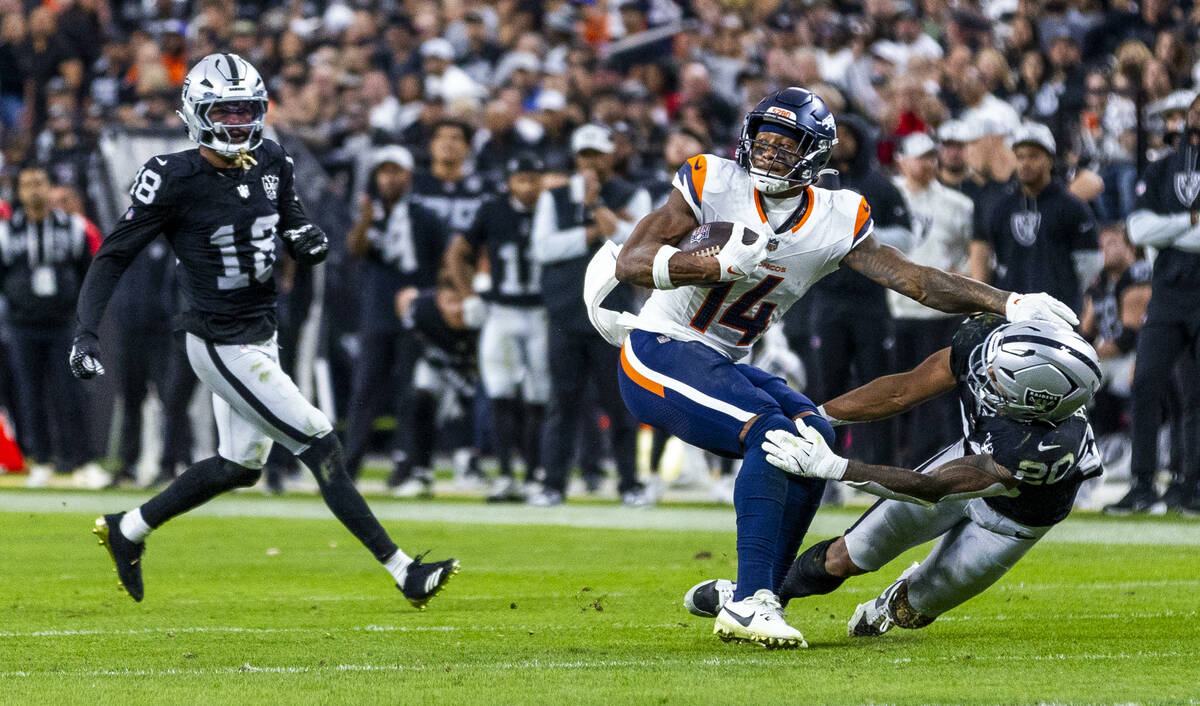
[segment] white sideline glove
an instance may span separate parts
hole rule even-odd
[[[844,477],[848,463],[847,459],[840,457],[829,448],[821,434],[815,428],[805,427],[798,436],[783,430],[773,430],[766,433],[767,440],[761,446],[767,454],[768,463],[786,472],[803,477],[818,478],[839,481]]]
[[[742,242],[744,232],[751,229],[746,228],[744,224],[738,223],[728,241],[716,256],[721,272],[720,277],[721,281],[729,281],[741,279],[753,273],[765,256],[769,238],[759,234],[754,243],[747,245]]]
[[[467,328],[472,329],[477,329],[481,328],[487,318],[488,310],[488,305],[480,296],[472,296],[462,300],[463,320]]]
[[[1063,324],[1072,328],[1078,325],[1079,321],[1076,315],[1066,304],[1043,292],[1026,294],[1012,293],[1007,300],[1005,307],[1005,316],[1010,322],[1027,321],[1044,321],[1056,324]]]

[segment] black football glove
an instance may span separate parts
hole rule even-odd
[[[284,231],[281,237],[286,242],[293,257],[302,264],[316,264],[322,262],[326,257],[329,245],[327,236],[320,228],[312,224],[307,224],[301,227]]]
[[[89,379],[98,375],[103,375],[105,371],[104,367],[100,361],[100,349],[98,339],[94,334],[85,332],[77,336],[74,340],[70,354],[69,365],[71,371],[74,376],[81,379]]]

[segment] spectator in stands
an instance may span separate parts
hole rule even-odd
[[[1088,73],[1085,80],[1086,106],[1080,113],[1072,135],[1077,161],[1097,171],[1104,182],[1105,190],[1101,198],[1096,200],[1101,220],[1114,221],[1123,219],[1133,210],[1134,192],[1133,188],[1137,178],[1136,165],[1133,158],[1136,148],[1136,107],[1128,98],[1112,93],[1106,72],[1097,70]]]
[[[905,138],[901,145],[899,164],[901,175],[894,180],[905,200],[912,220],[912,244],[905,254],[915,262],[947,271],[965,274],[967,267],[967,254],[972,235],[974,205],[970,198],[938,182],[938,149],[932,138],[923,133],[915,133]],[[888,292],[888,305],[895,324],[894,370],[908,370],[914,368],[934,352],[946,346],[962,318],[930,309],[894,292]],[[920,406],[899,419],[897,442],[906,452],[900,457],[907,467],[916,467],[933,455],[944,441],[945,430],[954,427],[958,414],[958,403],[951,395]]]
[[[0,239],[0,288],[7,303],[8,338],[21,408],[19,440],[23,452],[34,464],[28,481],[31,486],[45,485],[52,472],[76,470],[78,483],[90,487],[102,487],[110,481],[108,474],[92,461],[87,430],[88,415],[83,412],[82,387],[59,362],[66,360],[72,347],[75,301],[94,250],[89,246],[84,218],[50,207],[51,185],[46,171],[37,165],[22,168],[18,176],[19,205],[12,214],[6,238]],[[55,443],[51,443],[51,425],[55,432]]]
[[[617,384],[618,352],[591,327],[582,298],[584,272],[590,259],[605,241],[623,242],[639,219],[650,211],[650,198],[645,190],[613,176],[610,162],[613,149],[611,132],[601,125],[589,124],[576,129],[570,141],[577,168],[567,184],[544,192],[536,204],[532,237],[534,257],[542,265],[542,290],[549,321],[548,357],[551,387],[543,457],[546,475],[542,490],[530,495],[529,503],[543,507],[561,504],[566,496],[568,472],[580,421],[586,417],[583,399],[589,381],[594,387],[598,403],[607,414],[623,503],[636,507],[653,502],[637,479],[635,463],[636,425],[624,406]]]
[[[23,15],[18,12],[4,13],[0,26],[0,125],[6,130],[18,129],[24,112],[27,83],[26,79],[28,68],[25,64],[23,46],[26,35],[26,24]]]
[[[972,272],[993,281],[988,264],[995,255],[995,281],[997,286],[1015,291],[1047,292],[1078,312],[1082,310],[1082,287],[1076,269],[1076,259],[1094,256],[1098,246],[1095,222],[1089,208],[1051,176],[1057,147],[1048,127],[1034,123],[1025,123],[1010,139],[1017,161],[1014,181],[1007,183],[988,206],[972,244]]]

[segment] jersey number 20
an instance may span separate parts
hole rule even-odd
[[[754,314],[748,316],[748,312],[780,284],[784,280],[775,276],[767,276],[756,286],[730,304],[718,321],[722,325],[742,332],[742,336],[737,342],[737,346],[748,346],[765,331],[769,324],[771,315],[777,304],[763,301]],[[690,322],[692,328],[705,332],[721,309],[732,288],[733,284],[724,284],[712,287]]]

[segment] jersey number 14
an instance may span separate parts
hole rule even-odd
[[[751,316],[749,311],[773,291],[783,280],[775,276],[767,276],[756,286],[731,303],[717,321],[721,325],[742,332],[742,336],[737,342],[737,346],[749,346],[768,328],[771,316],[777,305],[770,302],[763,302]],[[734,284],[730,283],[712,287],[690,322],[691,327],[705,333],[721,309]]]

